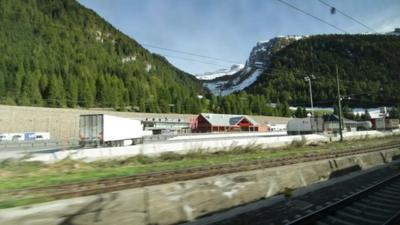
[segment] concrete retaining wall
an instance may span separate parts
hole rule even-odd
[[[72,159],[90,161],[131,157],[139,154],[150,155],[158,155],[167,152],[185,153],[191,151],[201,150],[208,151],[218,151],[229,150],[235,147],[258,146],[264,148],[272,148],[285,146],[289,145],[295,141],[300,141],[305,140],[307,144],[314,143],[334,141],[338,141],[340,137],[336,136],[332,137],[316,134],[309,135],[303,135],[267,137],[257,137],[222,139],[208,139],[192,140],[170,141],[155,143],[121,147],[85,149],[62,151],[51,153],[36,155],[29,160],[34,161],[42,161],[48,163],[53,163],[68,157]],[[344,133],[344,139],[361,139],[369,137],[381,137],[400,133],[400,132],[388,133],[377,131],[364,131],[362,132],[352,132]]]
[[[167,117],[173,119],[181,119],[187,121],[197,116],[192,114],[168,114],[146,113],[122,112],[117,112],[112,110],[102,109],[79,109],[57,108],[33,107],[0,105],[0,133],[4,133],[36,131],[43,131],[50,132],[52,138],[62,140],[73,138],[77,139],[79,136],[79,115],[84,114],[103,113],[122,117],[139,119],[152,118],[163,118]],[[291,118],[262,116],[251,116],[260,123],[286,123]]]
[[[217,211],[226,209],[278,194],[286,188],[297,188],[328,179],[335,172],[357,166],[362,169],[391,162],[394,157],[400,156],[400,148],[379,152],[339,158],[334,160],[326,160],[239,173],[217,176],[195,180],[158,185],[90,196],[86,197],[63,200],[23,207],[0,210],[0,224],[15,225],[78,225],[90,224],[107,225],[111,224],[128,225],[137,225],[152,224],[165,225],[192,220],[198,217]]]

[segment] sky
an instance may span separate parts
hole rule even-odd
[[[234,63],[240,63],[244,64],[252,49],[258,41],[262,41],[284,35],[303,35],[345,33],[308,16],[303,14],[277,0],[78,0],[82,5],[93,10],[119,30],[137,41],[150,51],[164,56],[174,65],[180,69],[193,74],[199,74],[216,70],[222,68],[228,68]],[[400,0],[325,0],[324,1],[379,32],[389,32],[400,26]],[[331,14],[329,7],[323,4],[318,0],[284,0],[297,7],[332,24],[349,33],[366,33],[371,31],[339,13]],[[155,48],[153,46],[187,52],[223,60],[219,60],[184,54]]]

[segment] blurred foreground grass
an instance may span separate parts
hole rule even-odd
[[[101,161],[89,163],[82,161],[77,161],[68,159],[52,164],[46,164],[39,162],[29,162],[21,160],[10,159],[0,162],[0,193],[12,190],[25,188],[38,187],[77,182],[98,180],[99,179],[153,172],[202,166],[250,160],[263,159],[269,159],[333,150],[365,147],[368,146],[377,146],[388,143],[399,141],[399,136],[390,137],[358,140],[353,141],[337,142],[312,146],[307,146],[302,142],[295,142],[288,147],[271,149],[263,149],[257,146],[250,146],[242,148],[234,147],[227,151],[215,152],[213,153],[200,151],[196,151],[186,154],[166,153],[156,157],[152,157],[140,155],[122,160],[117,160]],[[44,198],[35,198],[35,196],[29,196],[25,199],[0,199],[0,208],[10,207],[46,201],[51,200]]]

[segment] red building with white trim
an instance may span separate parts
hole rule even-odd
[[[217,114],[207,113],[201,113],[194,122],[195,126],[192,126],[192,131],[201,133],[212,132],[259,132],[259,124],[254,120],[248,116],[244,115]]]

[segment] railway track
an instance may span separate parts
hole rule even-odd
[[[344,150],[338,150],[326,152],[306,154],[301,156],[285,157],[276,159],[264,160],[258,160],[246,161],[192,168],[159,172],[140,174],[122,177],[104,179],[93,181],[58,185],[17,190],[4,192],[0,192],[0,201],[12,198],[20,198],[28,196],[40,197],[43,196],[50,197],[54,199],[59,199],[84,196],[127,189],[180,181],[196,179],[212,176],[245,171],[281,166],[299,163],[315,161],[360,154],[386,150],[400,148],[400,143],[387,144],[387,145],[368,147],[360,149]]]
[[[347,197],[295,220],[286,224],[288,225],[360,225],[396,225],[400,224],[400,173],[399,173],[376,184],[355,193],[351,194]]]

